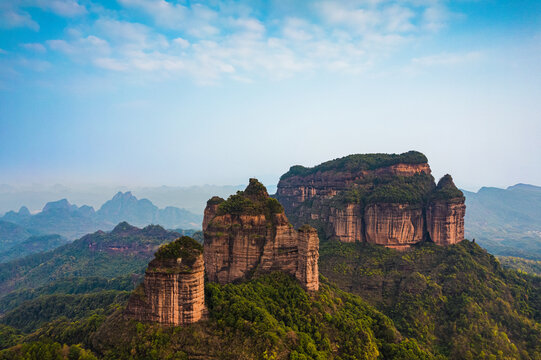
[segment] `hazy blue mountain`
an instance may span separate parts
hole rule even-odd
[[[0,263],[6,262],[32,254],[51,250],[68,243],[68,240],[57,234],[50,235],[32,236],[14,246],[11,247],[5,251],[0,251]]]
[[[30,212],[26,206],[22,206],[19,210],[18,212],[12,211],[7,212],[3,217],[3,220],[6,221],[14,223],[18,223],[30,217],[31,213]]]
[[[17,223],[27,229],[33,229],[43,234],[58,234],[69,239],[73,239],[101,228],[108,230],[113,226],[103,222],[96,218],[93,208],[86,206],[79,207],[69,203],[67,199],[63,199],[54,202],[50,202],[45,205],[42,211],[34,215],[24,217],[20,217]]]
[[[22,226],[11,222],[0,220],[0,252],[5,251],[29,238],[33,234]]]
[[[113,198],[105,203],[97,212],[98,219],[107,222],[117,223],[121,221],[126,221],[137,226],[142,226],[150,224],[159,224],[168,228],[182,228],[186,229],[195,228],[200,228],[202,221],[202,216],[195,214],[183,209],[169,206],[164,209],[160,209],[147,199],[138,199],[129,192],[118,192]]]
[[[85,205],[79,207],[64,199],[47,203],[39,213],[32,215],[25,206],[19,212],[9,211],[1,220],[5,221],[9,220],[11,225],[5,225],[2,238],[2,227],[0,231],[1,251],[7,250],[11,244],[15,244],[27,239],[32,235],[58,234],[72,240],[97,230],[109,231],[119,222],[126,221],[140,227],[152,224],[158,224],[168,228],[200,229],[203,217],[183,209],[172,207],[160,209],[147,199],[138,199],[129,192],[118,192],[112,199],[103,204],[99,210],[95,211],[93,207]]]
[[[525,184],[517,184],[506,189],[483,187],[477,193],[465,191],[467,211],[466,209],[465,227],[466,237],[471,239],[475,238],[479,243],[493,254],[522,257],[541,261],[541,187]]]
[[[246,185],[216,185],[182,186],[136,187],[129,188],[121,186],[88,185],[66,186],[61,185],[47,186],[36,184],[30,186],[18,185],[0,185],[0,214],[25,206],[32,212],[42,209],[43,204],[54,199],[68,198],[72,203],[89,205],[97,209],[105,202],[111,199],[111,195],[120,191],[124,192],[130,191],[139,198],[147,198],[160,208],[168,206],[173,206],[185,209],[194,213],[202,213],[208,199],[215,195],[225,198],[239,190],[245,189]],[[276,186],[270,185],[269,192],[275,191]]]

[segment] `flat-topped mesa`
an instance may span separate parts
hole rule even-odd
[[[451,182],[454,194],[448,191],[451,186],[446,186],[446,192],[437,188],[431,173],[427,158],[419,152],[411,151],[401,154],[359,154],[328,161],[312,168],[294,166],[282,176],[278,185],[277,198],[284,206],[286,214],[295,226],[307,223],[323,231],[328,238],[333,238],[345,242],[369,242],[399,249],[405,249],[414,244],[427,240],[431,240],[438,244],[451,244],[463,240],[463,220],[465,209],[462,194]],[[443,195],[456,196],[450,200]],[[447,180],[441,180],[448,185]]]
[[[187,325],[201,320],[205,313],[204,290],[204,263],[202,246],[190,237],[184,236],[159,248],[154,258],[149,264],[145,273],[144,282],[134,292],[130,298],[124,313],[126,317],[145,322],[153,322],[168,326]]]
[[[251,179],[248,187],[225,200],[214,196],[208,201],[204,214],[203,228],[204,234],[204,255],[208,280],[224,284],[249,278],[255,273],[279,270],[294,275],[307,290],[316,291],[319,286],[318,274],[319,240],[316,230],[309,226],[303,226],[297,232],[289,222],[280,203],[269,196],[265,187],[255,179]]]

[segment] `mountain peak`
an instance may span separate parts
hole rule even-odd
[[[116,193],[112,199],[113,201],[118,200],[124,200],[133,199],[137,200],[137,198],[133,195],[131,191],[127,191],[123,193],[123,192],[120,191]]]
[[[122,222],[121,222],[117,225],[115,227],[111,232],[111,234],[118,235],[125,234],[129,234],[141,230],[137,227],[130,225],[128,222],[124,221]]]
[[[23,206],[19,209],[18,214],[19,215],[30,216],[31,214],[29,210],[26,206]]]
[[[521,183],[520,183],[515,184],[515,185],[507,187],[507,190],[520,190],[537,191],[541,191],[541,187],[529,184]]]
[[[54,209],[59,209],[72,210],[78,208],[74,205],[70,204],[68,200],[64,198],[60,200],[52,202],[48,202],[45,206],[42,211],[45,212]]]

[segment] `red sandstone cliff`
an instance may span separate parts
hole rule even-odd
[[[422,208],[418,206],[412,206],[408,204],[370,204],[365,208],[364,217],[364,221],[366,225],[365,233],[367,242],[395,248],[407,247],[411,245],[422,241],[424,233],[423,231],[424,221]]]
[[[201,246],[194,240],[188,237],[183,237],[160,248],[156,254],[156,258],[150,262],[145,274],[144,282],[133,293],[125,310],[125,316],[144,322],[153,322],[168,326],[184,325],[196,322],[202,318],[205,311],[204,294],[204,262]]]
[[[283,211],[282,207],[276,200],[269,197],[264,186],[255,179],[250,179],[250,183],[245,191],[232,196],[227,201],[215,197],[208,201],[203,224],[204,238],[204,255],[208,280],[223,284],[249,278],[253,273],[278,270],[288,273],[296,277],[307,290],[317,290],[319,286],[318,275],[319,239],[315,230],[308,226],[295,230],[289,222]]]
[[[374,154],[354,155],[326,162],[313,168],[295,166],[282,176],[278,185],[277,198],[283,205],[289,218],[295,226],[308,223],[324,231],[328,238],[332,238],[345,242],[364,241],[396,248],[406,248],[413,244],[428,240],[444,246],[463,240],[463,227],[465,208],[462,193],[451,183],[446,184],[451,191],[440,194],[437,201],[432,194],[438,194],[438,186],[434,182],[426,157],[418,152],[409,152],[400,155]]]
[[[455,186],[450,175],[445,175],[439,182],[429,203],[426,213],[427,228],[430,238],[434,243],[442,245],[448,245],[457,243],[464,239],[464,220],[466,207],[465,204],[465,199],[461,192]]]

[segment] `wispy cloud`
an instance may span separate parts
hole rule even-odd
[[[448,15],[443,4],[435,0],[384,1],[372,0],[316,1],[303,4],[305,10],[285,16],[263,16],[250,8],[251,2],[243,1],[235,3],[176,3],[164,0],[118,0],[122,10],[100,10],[79,26],[67,28],[64,36],[47,40],[45,44],[31,43],[20,45],[25,49],[44,53],[47,48],[67,56],[77,63],[117,72],[159,72],[164,74],[194,77],[197,82],[211,83],[225,77],[241,81],[250,81],[256,77],[282,78],[303,72],[327,71],[333,73],[359,74],[370,70],[376,64],[427,32],[435,31],[445,24]],[[25,7],[32,6],[66,17],[83,16],[96,7],[86,2],[87,8],[74,0],[27,0]],[[28,27],[40,27],[20,11],[20,23]],[[435,58],[413,60],[418,65],[441,61]],[[23,11],[24,7],[11,7],[11,10]],[[133,22],[134,16],[141,21]]]
[[[34,0],[32,1],[28,1],[26,5],[40,8],[44,10],[49,11],[57,15],[67,17],[71,17],[83,15],[87,13],[86,7],[73,0]]]
[[[39,24],[32,19],[29,13],[17,8],[8,2],[4,2],[0,7],[0,28],[18,28],[22,27],[25,28],[29,28],[35,31],[39,31]]]
[[[42,53],[46,52],[46,49],[44,45],[40,43],[24,43],[20,44],[21,47],[27,50],[35,52]]]

